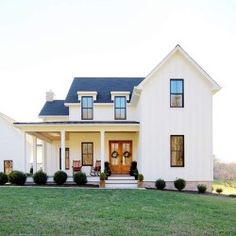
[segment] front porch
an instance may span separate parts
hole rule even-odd
[[[101,170],[103,173],[105,162],[109,162],[113,174],[128,174],[131,162],[139,160],[138,144],[139,140],[139,126],[138,122],[116,122],[112,124],[103,124],[80,122],[39,122],[35,123],[16,123],[15,125],[25,132],[25,136],[28,135],[32,136],[33,142],[32,147],[31,164],[29,158],[25,157],[25,172],[29,173],[32,166],[34,171],[39,169],[37,162],[38,157],[37,146],[38,142],[42,143],[42,163],[39,167],[50,176],[53,176],[56,171],[61,170],[65,171],[69,176],[73,176],[73,163],[76,161],[80,161],[81,165],[81,171],[90,177],[91,169],[95,164],[97,160],[101,161]]]

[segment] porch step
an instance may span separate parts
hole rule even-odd
[[[108,180],[106,180],[106,188],[111,189],[133,189],[137,188],[137,184],[138,182],[134,177],[130,176],[112,176],[108,177]]]

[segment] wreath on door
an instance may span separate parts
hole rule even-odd
[[[113,151],[111,154],[112,158],[117,158],[119,155],[120,154],[116,151]]]
[[[131,155],[132,154],[128,151],[125,151],[123,154],[123,155],[125,158],[129,158]]]

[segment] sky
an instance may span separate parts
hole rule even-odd
[[[236,41],[236,1],[230,0],[110,0],[0,0],[0,111],[18,121],[37,121],[39,112],[45,101],[45,92],[51,89],[56,95],[56,99],[64,99],[74,77],[87,76],[146,76],[178,43],[223,88],[214,97],[213,120],[214,155],[219,159],[226,162],[236,161],[236,155],[234,145],[236,145],[236,107],[235,103],[236,85],[235,67]]]

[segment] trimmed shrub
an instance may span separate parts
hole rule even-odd
[[[179,191],[182,191],[185,187],[186,185],[186,181],[184,179],[178,178],[180,179],[176,179],[174,182],[174,184],[175,188]]]
[[[0,172],[0,185],[3,185],[7,183],[8,182],[8,178],[6,174],[2,172]]]
[[[54,177],[54,179],[53,177],[55,183],[58,185],[62,185],[66,182],[67,178],[67,173],[63,171],[58,170],[60,171],[55,172]]]
[[[163,190],[166,186],[166,182],[162,179],[157,179],[155,183],[156,188],[159,190]]]
[[[109,162],[106,161],[104,164],[105,168],[104,167],[104,171],[106,175],[107,176],[111,176],[111,171],[110,167]]]
[[[221,188],[216,188],[216,192],[219,194],[221,194],[223,191],[223,189]]]
[[[107,178],[107,177],[106,173],[103,172],[99,174],[101,175],[99,176],[100,178],[100,180],[106,180]]]
[[[143,174],[138,174],[138,181],[142,182],[144,179],[144,178]]]
[[[20,171],[13,171],[8,175],[8,179],[10,183],[17,185],[24,185],[26,181],[27,176],[22,172]]]
[[[48,177],[46,173],[41,170],[40,170],[36,172],[35,173],[33,176],[33,180],[35,184],[40,185],[45,185],[47,182]]]
[[[134,176],[134,171],[137,170],[137,162],[136,161],[132,161],[129,172],[130,176]]]
[[[87,179],[86,174],[82,172],[79,172],[75,174],[74,177],[74,182],[78,185],[85,185],[87,183]]]
[[[197,184],[198,193],[205,193],[207,189],[207,186],[203,184],[199,184],[198,186]]]

